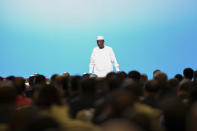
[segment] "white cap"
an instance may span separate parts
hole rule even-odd
[[[97,35],[96,40],[104,40],[104,36],[98,36]]]

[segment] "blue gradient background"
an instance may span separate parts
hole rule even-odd
[[[197,63],[196,59],[197,39],[197,0],[0,0],[0,76],[5,77],[9,75],[23,76],[26,77],[34,73],[41,73],[48,77],[55,73],[69,72],[74,75],[88,72],[90,56],[93,48],[96,46],[96,35],[105,35],[106,44],[110,46],[114,49],[121,70],[127,72],[131,70],[136,70],[148,74],[149,78],[152,77],[152,72],[156,69],[160,69],[168,74],[169,77],[173,77],[177,73],[181,73],[185,67],[193,67],[196,71]]]

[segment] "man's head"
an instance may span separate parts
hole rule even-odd
[[[140,72],[139,72],[135,70],[132,71],[131,70],[128,74],[128,77],[136,81],[139,81],[141,76]]]
[[[173,77],[176,79],[180,82],[181,80],[182,82],[183,76],[181,74],[177,74]]]
[[[97,36],[96,41],[97,39],[97,44],[100,49],[103,49],[104,47],[104,37],[102,36]]]
[[[192,68],[185,68],[183,72],[185,78],[192,80],[194,71],[193,70]]]

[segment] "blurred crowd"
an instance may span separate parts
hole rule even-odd
[[[166,73],[156,69],[153,73],[153,78],[149,79],[147,75],[135,70],[128,72],[130,73],[120,72],[116,73],[112,72],[108,74],[105,78],[98,78],[95,76],[87,74],[80,76],[72,76],[68,73],[58,74],[53,74],[49,80],[43,75],[39,74],[35,74],[26,79],[22,77],[10,76],[6,78],[0,77],[0,131],[196,131],[197,129],[197,71],[195,71],[191,68],[185,68],[181,74],[177,74],[172,78],[169,79]]]

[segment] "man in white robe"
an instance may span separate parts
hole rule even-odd
[[[90,75],[92,75],[93,74],[93,70],[94,70],[94,74],[97,75],[99,77],[105,77],[108,73],[113,71],[113,63],[117,72],[121,71],[119,69],[119,65],[117,61],[114,53],[112,48],[108,46],[104,45],[104,37],[102,36],[97,36],[97,43],[98,47],[96,47],[93,49],[90,61],[89,70]]]

